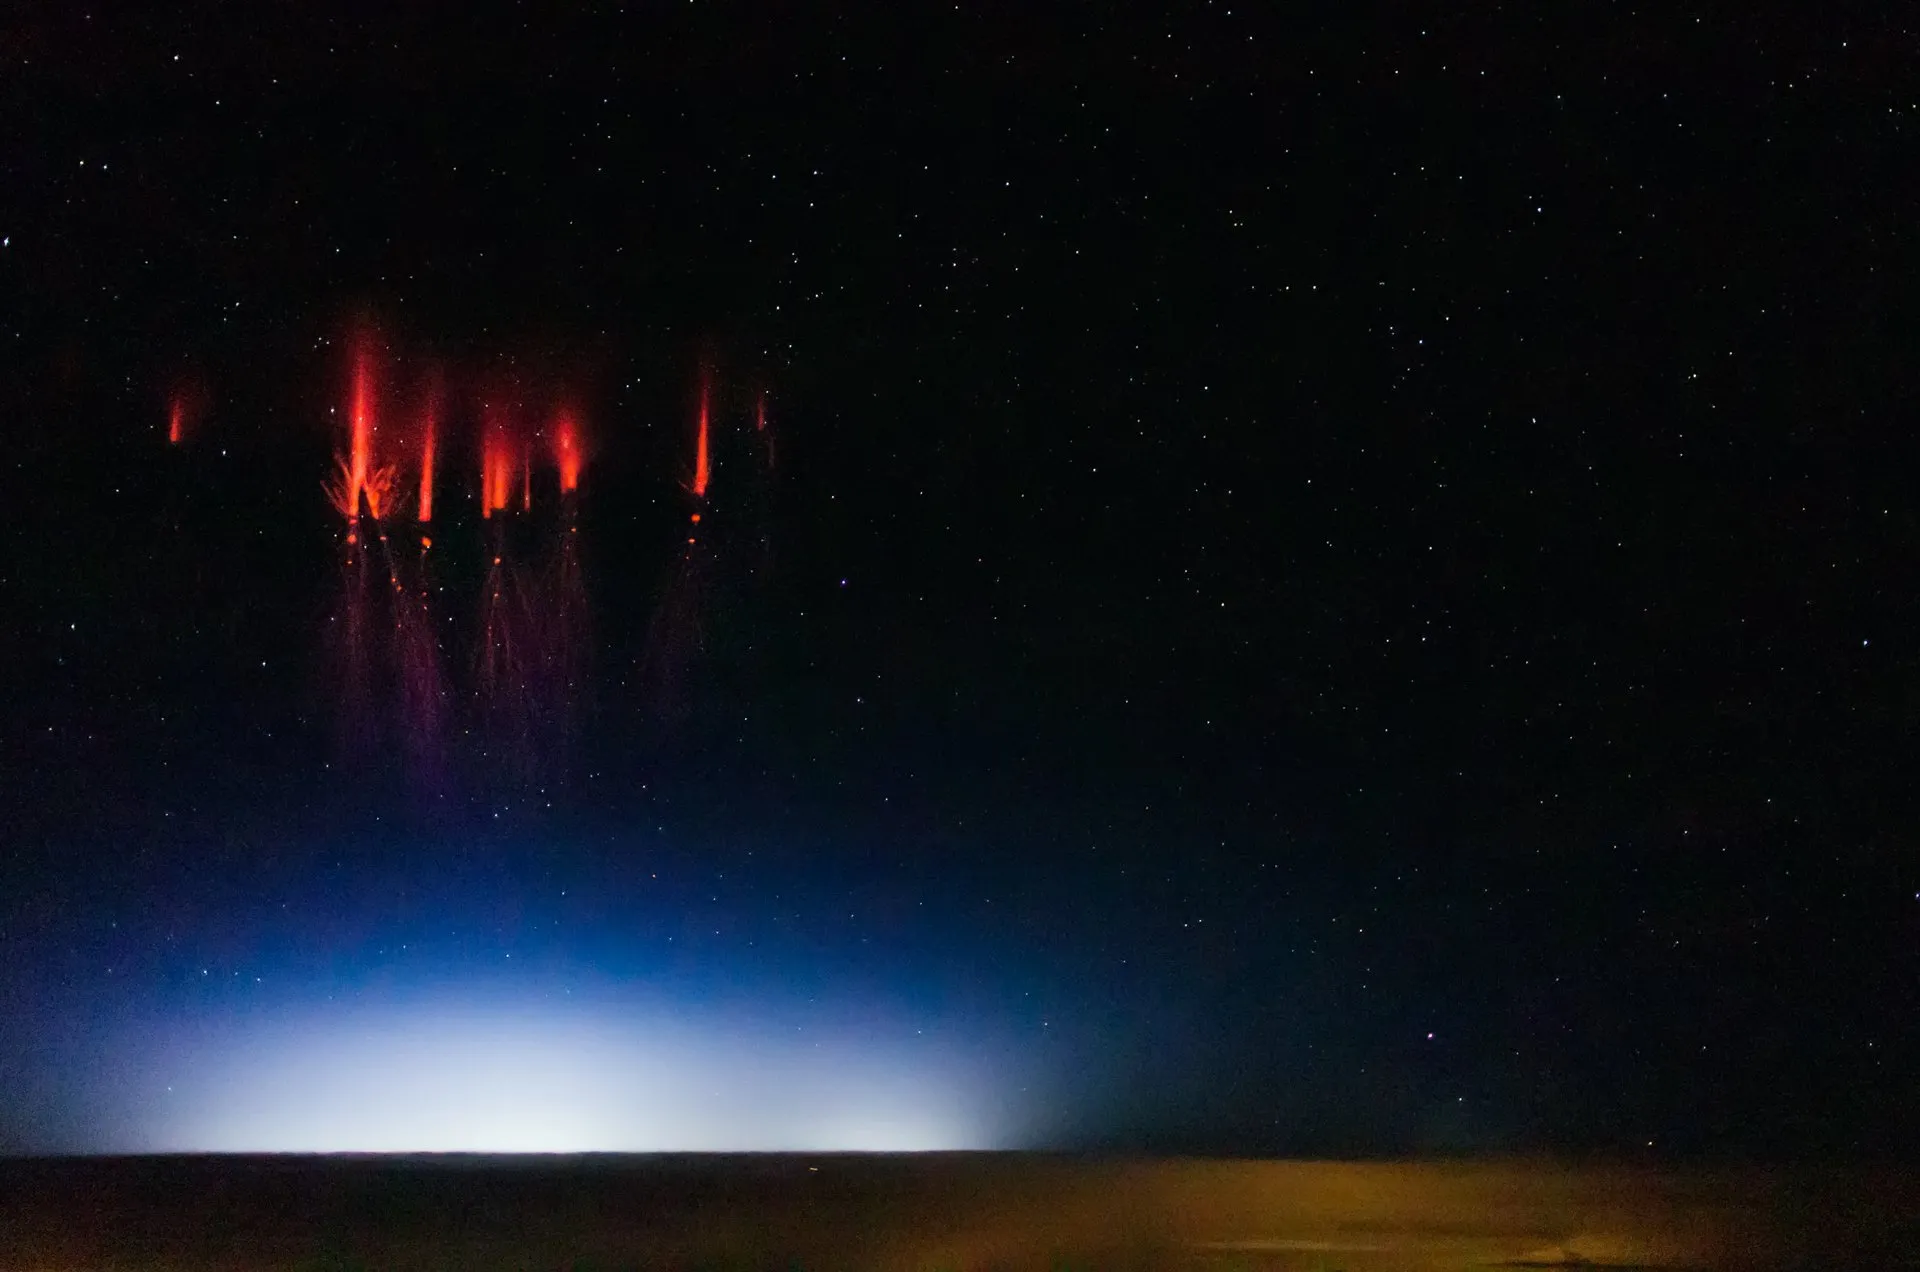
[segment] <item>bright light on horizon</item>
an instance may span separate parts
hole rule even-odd
[[[1017,1138],[1005,1101],[977,1063],[899,1035],[899,1029],[757,1025],[654,1011],[516,1006],[392,1006],[308,1012],[204,1027],[154,1060],[129,1123],[136,1151],[242,1153],[933,1151],[1009,1147]]]

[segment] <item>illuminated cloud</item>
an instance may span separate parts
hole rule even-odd
[[[911,1028],[765,1024],[627,1006],[495,1005],[391,1005],[308,1011],[206,1027],[163,1051],[143,1080],[145,1107],[134,1116],[142,1150],[205,1152],[407,1152],[912,1151],[1008,1147],[1018,1138],[997,1086],[977,1062],[921,1044]]]

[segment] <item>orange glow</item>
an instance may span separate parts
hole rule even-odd
[[[437,384],[430,389],[424,411],[422,439],[420,481],[418,496],[418,522],[431,523],[433,510],[433,484],[437,442],[437,429],[440,404]]]
[[[350,459],[335,454],[335,478],[322,486],[330,502],[349,524],[349,543],[356,541],[350,527],[358,520],[362,498],[369,513],[376,520],[383,516],[394,484],[395,472],[391,465],[371,466],[363,479],[356,484]]]
[[[426,423],[423,439],[418,509],[418,520],[422,523],[432,522],[433,483],[433,471],[436,441],[436,423],[430,415]]]
[[[357,344],[354,352],[350,412],[349,517],[358,516],[359,493],[366,490],[371,462],[373,422],[370,357],[364,341]],[[378,506],[368,501],[376,517],[380,516]]]
[[[489,518],[495,510],[505,511],[510,503],[513,471],[513,455],[503,422],[496,417],[489,420],[482,448],[482,515]]]
[[[698,498],[704,498],[709,483],[710,469],[709,444],[709,392],[707,384],[703,380],[700,403],[694,479],[691,492]]]
[[[375,519],[384,517],[397,477],[392,465],[375,465],[373,454],[373,439],[376,428],[371,350],[364,338],[355,342],[349,406],[349,443],[346,455],[335,452],[336,476],[323,487],[331,503],[349,524],[349,543],[357,541],[350,529],[361,513],[362,504]]]
[[[578,426],[571,412],[562,411],[556,422],[553,437],[555,460],[559,474],[559,489],[564,494],[577,490],[583,460],[578,432]]]
[[[170,444],[178,445],[182,442],[184,434],[184,420],[185,410],[183,401],[176,395],[171,402],[169,412],[169,421],[168,440]]]

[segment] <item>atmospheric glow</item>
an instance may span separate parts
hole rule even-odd
[[[559,477],[559,489],[563,495],[577,491],[583,460],[580,444],[578,423],[571,412],[563,410],[556,421],[553,433],[553,444]]]
[[[373,419],[370,355],[363,342],[354,352],[350,409],[350,459],[348,469],[351,509],[348,514],[350,518],[358,515],[361,493],[368,494],[368,507],[376,519],[381,516],[380,501],[375,492],[370,490]]]
[[[417,520],[422,524],[432,522],[434,469],[436,460],[437,434],[440,410],[439,392],[436,385],[430,392],[423,413]]]
[[[709,386],[703,381],[701,391],[696,448],[695,470],[692,486],[692,492],[696,498],[704,498],[707,492],[710,476],[709,433]]]
[[[374,462],[374,436],[377,430],[371,349],[366,337],[359,337],[354,344],[348,412],[349,441],[346,454],[335,453],[335,475],[324,487],[327,497],[348,525],[348,543],[357,542],[357,525],[363,509],[377,520],[385,515],[388,495],[394,487],[395,471],[392,465],[379,465]]]
[[[482,515],[489,518],[496,511],[505,511],[509,506],[512,476],[513,458],[504,416],[500,413],[489,411],[482,443]]]
[[[1011,1137],[1007,1112],[997,1108],[980,1067],[929,1045],[910,1028],[882,1026],[832,1030],[687,1017],[685,1013],[537,1005],[423,1006],[415,1004],[282,1015],[208,1029],[168,1049],[147,1075],[141,1151],[282,1152],[915,1151],[1006,1147]]]

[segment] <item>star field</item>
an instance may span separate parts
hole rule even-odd
[[[1884,1151],[1911,1128],[1919,883],[1911,834],[1915,599],[1910,96],[1896,68],[1911,32],[1695,9],[1308,21],[1213,2],[1168,21],[986,5],[896,14],[605,10],[579,17],[388,18],[38,15],[0,42],[0,326],[4,509],[0,812],[0,1066],[34,1094],[0,1117],[0,1147],[105,1143],[83,1055],[127,1027],[496,983],[548,998],[648,987],[681,1004],[862,1017],[888,1046],[928,1035],[1020,1078],[1022,1141],[1295,1153],[1544,1148],[1688,1152]],[[335,433],[343,323],[362,313],[449,362],[562,366],[591,386],[581,539],[593,619],[592,702],[575,745],[538,781],[419,790],[394,764],[339,753],[320,647],[334,531],[318,489]],[[734,398],[719,437],[694,654],[670,697],[642,673],[685,517],[686,420],[703,365]],[[206,393],[191,445],[166,448],[165,394],[184,381]],[[765,389],[779,456],[762,466],[741,401]]]

